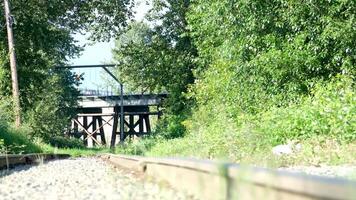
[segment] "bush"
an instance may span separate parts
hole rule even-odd
[[[0,142],[0,154],[4,154],[7,153],[12,154],[33,153],[38,153],[42,152],[41,148],[37,145],[30,141],[28,137],[27,137],[29,130],[28,128],[15,129],[6,125],[4,125],[1,121],[0,123],[0,140],[3,142]]]
[[[254,123],[257,131],[268,136],[272,144],[277,144],[286,142],[289,139],[305,139],[317,136],[325,136],[338,139],[340,141],[351,142],[356,140],[356,90],[352,78],[348,77],[339,77],[326,84],[319,83],[315,86],[311,96],[307,97],[299,104],[288,106],[290,107],[280,108],[276,107],[267,112],[261,114],[257,121]]]
[[[84,144],[82,143],[84,142],[79,139],[75,138],[64,137],[62,136],[54,136],[49,139],[50,146],[51,145],[55,147],[62,148],[75,148],[79,149],[81,148],[85,148]]]
[[[167,139],[172,139],[182,137],[185,135],[186,129],[184,125],[183,126],[183,122],[186,118],[185,116],[181,115],[166,115],[157,125],[157,127],[155,132],[159,138],[160,137]]]
[[[184,123],[189,131],[185,137],[171,140],[160,140],[145,154],[153,156],[190,156],[213,159],[220,158],[239,162],[243,161],[259,163],[264,162],[268,162],[275,157],[271,154],[272,147],[276,145],[285,143],[289,140],[296,140],[307,145],[312,143],[316,143],[320,146],[325,146],[327,141],[335,141],[339,143],[333,146],[339,146],[345,143],[345,150],[349,143],[352,146],[356,140],[356,94],[354,82],[352,77],[340,76],[328,83],[319,83],[312,88],[312,93],[310,96],[301,98],[298,102],[285,107],[274,107],[258,114],[249,114],[231,115],[228,111],[228,107],[222,106],[211,106],[207,104],[195,111],[192,117]],[[323,156],[321,152],[316,152],[318,156],[312,155],[305,149],[309,156],[313,157],[310,162]],[[303,158],[298,158],[299,162]],[[328,159],[331,163],[333,159]],[[335,160],[336,157],[331,156]]]
[[[115,152],[118,153],[122,154],[139,155],[146,155],[156,143],[158,143],[160,139],[158,137],[154,136],[149,136],[141,138],[131,141],[126,141],[123,146],[120,146],[115,149]]]
[[[0,139],[0,154],[4,154],[2,153],[6,151],[6,149],[4,144],[4,140],[2,139]]]
[[[41,152],[41,148],[35,144],[30,141],[28,137],[30,130],[29,128],[24,126],[20,129],[13,128],[9,122],[13,120],[12,107],[12,103],[11,98],[2,96],[0,96],[0,154],[10,154],[15,153],[19,154],[24,153],[32,153]]]

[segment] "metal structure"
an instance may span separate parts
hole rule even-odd
[[[78,102],[78,114],[72,121],[72,127],[70,127],[68,134],[71,136],[84,139],[84,145],[106,145],[108,140],[110,140],[110,147],[114,149],[116,142],[116,138],[118,134],[120,137],[120,141],[121,145],[127,137],[141,136],[152,133],[151,132],[150,116],[156,115],[159,119],[162,113],[159,109],[163,99],[167,97],[167,94],[142,94],[124,95],[123,85],[116,76],[112,74],[108,67],[116,67],[112,64],[107,65],[84,65],[56,67],[69,69],[78,68],[103,68],[119,85],[119,96],[109,95],[97,95],[91,96],[87,94],[79,97]],[[111,126],[111,134],[110,139],[105,137],[105,136],[108,131],[106,127]],[[156,108],[156,111],[150,111],[150,108]],[[120,130],[118,133],[117,129],[119,125]],[[88,144],[90,140],[92,143]]]

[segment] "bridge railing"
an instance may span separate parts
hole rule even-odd
[[[114,92],[113,90],[105,90],[95,89],[79,88],[78,90],[80,94],[79,96],[97,96],[101,97],[106,96],[116,96],[118,92]],[[150,95],[149,93],[147,94],[138,93],[134,92],[125,92],[124,95],[127,96],[127,95],[134,96],[146,95]],[[163,92],[158,94],[159,95],[163,96],[168,94],[167,92]]]
[[[96,89],[98,90],[92,89],[86,89],[80,88],[79,90],[80,96],[113,96],[114,94],[112,90],[102,90]]]

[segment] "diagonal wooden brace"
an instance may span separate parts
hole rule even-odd
[[[103,124],[93,132],[91,134],[87,134],[89,135],[84,139],[88,139],[90,137],[94,139],[93,135],[96,133],[103,127],[107,124],[109,124],[110,121],[113,120],[114,117],[111,117],[107,122],[106,120],[104,124]],[[97,141],[96,138],[95,141]],[[97,143],[99,144],[98,141]]]
[[[97,129],[93,132],[91,133],[85,128],[84,127],[77,119],[73,119],[73,121],[83,128],[83,130],[87,133],[87,137],[83,139],[86,140],[90,137],[92,140],[93,138],[93,141],[99,145],[100,145],[100,142],[96,139],[95,139],[93,135],[101,129],[99,128],[101,128],[105,125],[109,123],[113,118],[112,116],[112,118],[103,124]]]

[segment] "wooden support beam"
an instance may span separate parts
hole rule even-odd
[[[143,129],[144,125],[143,115],[139,115],[139,132],[142,133],[144,132],[144,127]]]
[[[124,126],[125,124],[128,128],[130,125],[126,120],[125,118],[124,120]]]
[[[87,129],[89,129],[92,125],[93,127],[93,123],[94,121],[92,116],[92,121],[87,125]]]
[[[118,109],[113,109],[115,110],[114,121],[113,126],[111,139],[110,148],[114,148],[115,147],[116,139],[117,130],[118,124],[118,120],[119,116],[117,110]],[[125,119],[121,119],[119,120],[123,120]]]
[[[87,117],[83,117],[83,126],[82,126],[84,130],[83,137],[84,141],[84,145],[87,146],[88,144],[88,142],[85,138],[87,137],[88,131],[87,133],[88,125]]]
[[[140,116],[139,118],[135,123],[133,126],[135,129],[140,123]]]
[[[97,126],[96,128],[97,123],[95,122],[97,122],[97,118],[96,117],[92,117],[92,123],[91,121],[92,127],[92,135],[95,139],[96,140],[97,140],[97,136],[96,132]],[[96,143],[95,143],[93,139],[93,145],[94,147]],[[98,130],[100,130],[99,128]]]
[[[124,115],[128,115],[126,116],[133,115],[158,115],[161,113],[159,112],[124,112]]]
[[[82,112],[81,114],[77,114],[78,117],[85,117],[83,116],[89,117],[104,116],[112,116],[116,113],[85,113],[83,114]]]
[[[98,124],[100,128],[100,131],[101,141],[104,146],[106,143],[105,134],[103,126],[105,125],[103,125],[103,121],[102,117],[98,117],[97,120],[98,118]],[[106,124],[107,124],[111,125],[108,123],[109,122],[113,119],[112,118],[107,122],[105,120]]]
[[[129,122],[130,126],[129,127],[129,131],[130,135],[135,133],[134,127],[135,129],[134,124],[134,115],[130,115],[129,118]]]
[[[101,117],[101,120],[105,122],[106,123],[107,121]],[[108,123],[107,124],[110,126],[112,126],[112,124]],[[114,116],[115,115],[111,116],[114,117]]]
[[[113,119],[113,116],[110,120],[103,124],[101,126],[91,133],[87,132],[88,134],[89,135],[85,138],[87,139],[88,137],[92,137],[93,139],[94,134],[95,134],[108,123]],[[101,144],[99,142],[96,143]]]
[[[91,138],[92,137],[92,139],[99,144],[100,144],[97,140],[91,136],[91,133],[86,129],[84,128],[86,127],[77,120],[75,120],[76,123],[83,128],[83,129],[87,136],[88,134]],[[88,140],[83,140],[86,141]]]
[[[144,115],[145,122],[146,126],[146,132],[149,133],[151,132],[151,128],[150,124],[149,115]]]

